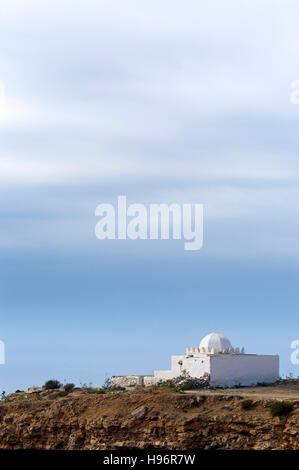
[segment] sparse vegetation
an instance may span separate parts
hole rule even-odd
[[[22,393],[12,393],[8,395],[8,402],[0,402],[1,415],[0,438],[1,447],[22,448],[78,449],[119,448],[124,439],[130,439],[132,446],[144,449],[167,449],[169,443],[177,448],[194,449],[194,443],[202,442],[207,450],[214,449],[238,451],[242,449],[255,448],[268,450],[273,449],[296,449],[298,442],[295,428],[298,421],[298,395],[294,394],[290,397],[280,395],[272,396],[264,390],[257,396],[249,396],[250,389],[235,391],[231,389],[224,394],[213,393],[209,389],[186,392],[162,386],[158,387],[143,387],[122,391],[110,392],[109,388],[96,387],[76,388],[74,393],[68,393],[63,389],[31,389]],[[270,412],[270,405],[279,400],[293,405],[293,413],[273,419]],[[11,431],[30,426],[29,432],[19,432],[17,441]],[[243,407],[247,408],[247,403],[253,406],[249,411],[242,411]],[[73,434],[74,430],[79,429],[80,433]],[[95,441],[89,440],[90,435],[94,437]],[[153,422],[157,433],[153,433]],[[12,435],[11,441],[6,439]],[[71,434],[76,437],[70,439]]]
[[[159,382],[152,386],[154,390],[160,387],[166,387],[168,388],[175,389],[175,387],[174,383],[172,379],[168,379],[170,380],[160,380]]]
[[[293,408],[293,406],[291,403],[283,401],[274,401],[270,406],[270,411],[272,416],[280,416],[285,415],[291,412]]]
[[[102,387],[102,388],[109,389],[111,386],[111,382],[110,378],[107,378],[104,382],[103,386]]]
[[[245,399],[247,400],[242,400],[240,404],[241,408],[244,410],[248,410],[252,408],[253,404],[253,400],[249,399]]]
[[[208,388],[209,384],[210,377],[207,373],[203,377],[197,378],[191,377],[186,370],[182,370],[181,375],[172,379],[166,380],[160,380],[157,384],[153,386],[154,388],[163,387],[167,387],[173,389],[173,390],[181,393],[188,390],[196,390],[201,389]]]
[[[105,392],[114,392],[121,391],[125,391],[127,390],[123,387],[115,385],[111,385],[111,381],[110,378],[107,378],[104,383],[102,387],[102,390],[103,388]]]
[[[83,391],[89,394],[105,394],[106,392],[106,390],[102,388],[100,389],[93,388],[89,387],[88,387]]]
[[[64,397],[69,393],[64,390],[62,390],[55,393],[51,393],[53,394],[49,395],[49,399],[54,399]]]
[[[92,385],[93,385],[92,382],[90,382],[87,384],[86,382],[82,383],[83,382],[79,381],[80,385],[81,390],[82,389],[84,389],[91,388],[89,389],[93,388]]]
[[[75,384],[71,383],[68,383],[64,385],[64,389],[66,392],[70,392],[73,391],[74,387],[75,389]]]
[[[58,389],[62,387],[62,384],[57,380],[52,379],[47,381],[46,381],[44,385],[43,384],[43,388],[47,390]]]
[[[117,386],[114,385],[112,386],[108,389],[108,392],[122,392],[126,391],[126,388],[125,387]]]

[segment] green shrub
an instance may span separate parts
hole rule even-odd
[[[50,399],[54,399],[62,397],[64,397],[69,393],[63,390],[62,390],[60,391],[59,391],[50,395],[49,396]]]
[[[187,380],[186,382],[182,383],[179,388],[180,391],[191,390],[193,389],[192,383],[191,385]]]
[[[88,387],[84,389],[84,392],[90,394],[102,394],[106,393],[106,390],[104,389],[97,389],[89,387]]]
[[[173,380],[169,379],[167,380],[160,380],[155,384],[155,388],[160,387],[167,387],[173,389],[175,388],[175,384]]]
[[[185,370],[183,370],[180,376],[171,379],[165,380],[161,380],[155,384],[155,387],[167,387],[177,392],[182,392],[188,390],[195,390],[199,389],[208,388],[210,379],[210,375],[205,373],[202,377],[191,377],[189,373]]]
[[[270,411],[272,416],[279,416],[287,414],[291,412],[293,408],[292,404],[288,402],[280,401],[275,401],[277,402],[273,402],[270,406]]]
[[[75,389],[75,384],[71,383],[68,383],[64,385],[64,389],[66,392],[70,392],[73,391],[74,387]]]
[[[111,387],[106,390],[109,392],[115,392],[126,391],[126,388],[124,387],[113,385],[111,386],[109,386]]]
[[[107,378],[104,382],[104,383],[102,387],[103,388],[107,389],[111,388],[111,382],[110,378]]]
[[[52,379],[52,380],[47,380],[43,386],[46,390],[57,389],[58,389],[62,387],[62,384],[57,380]]]
[[[252,408],[253,404],[253,400],[249,399],[248,399],[241,401],[240,405],[243,410],[247,410],[251,408]]]

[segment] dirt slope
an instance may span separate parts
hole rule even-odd
[[[35,394],[19,394],[11,396],[12,401],[0,403],[0,449],[166,449],[170,450],[197,449],[299,449],[299,399],[287,398],[293,405],[293,411],[286,416],[272,417],[269,408],[275,397],[253,396],[253,407],[248,410],[243,410],[241,404],[243,399],[242,394],[217,393],[178,393],[166,388],[134,390],[125,393],[97,395],[79,392],[73,392],[64,397],[52,399],[48,396],[42,398]]]

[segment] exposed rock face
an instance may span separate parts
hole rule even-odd
[[[157,390],[136,390],[120,394],[91,395],[78,392],[71,393],[64,397],[52,399],[46,398],[38,398],[36,394],[31,394],[29,399],[18,397],[18,401],[0,403],[0,449],[155,449],[181,450],[188,449],[299,449],[299,400],[290,400],[293,404],[293,411],[286,416],[272,417],[269,410],[270,399],[256,399],[249,411],[241,408],[242,399],[238,396],[187,394],[180,394],[164,388]]]
[[[146,416],[147,412],[147,408],[146,406],[142,406],[131,412],[131,416],[132,416],[138,419],[142,419]]]

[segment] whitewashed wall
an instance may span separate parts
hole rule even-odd
[[[274,355],[219,355],[215,356],[210,356],[211,362],[211,371],[210,386],[227,387],[239,385],[246,386],[256,385],[258,383],[273,383],[279,379],[279,357]]]
[[[185,369],[192,377],[201,377],[205,373],[210,373],[210,357],[204,354],[199,354],[193,357],[179,356],[171,356],[171,362],[172,370],[159,370],[154,372],[154,376],[159,379],[164,380],[170,379],[181,375]]]
[[[158,379],[153,376],[144,376],[143,378],[143,382],[144,386],[150,386],[155,385],[158,381]]]
[[[239,385],[246,386],[256,385],[258,383],[273,383],[279,379],[279,357],[272,355],[250,355],[244,354],[236,355],[232,354],[214,355],[198,354],[192,357],[184,356],[172,356],[171,361],[172,370],[159,370],[154,372],[154,376],[131,375],[127,376],[111,376],[111,384],[125,387],[129,387],[133,385],[143,385],[148,386],[153,385],[159,381],[173,378],[181,375],[185,369],[191,376],[199,378],[206,373],[210,374],[210,386],[215,387],[231,387]]]
[[[210,374],[211,365],[210,362],[210,356],[204,355],[205,354],[200,354],[193,357],[187,357],[185,356],[183,360],[182,369],[187,371],[190,375],[191,377],[195,377],[198,378],[202,376],[206,373]]]

